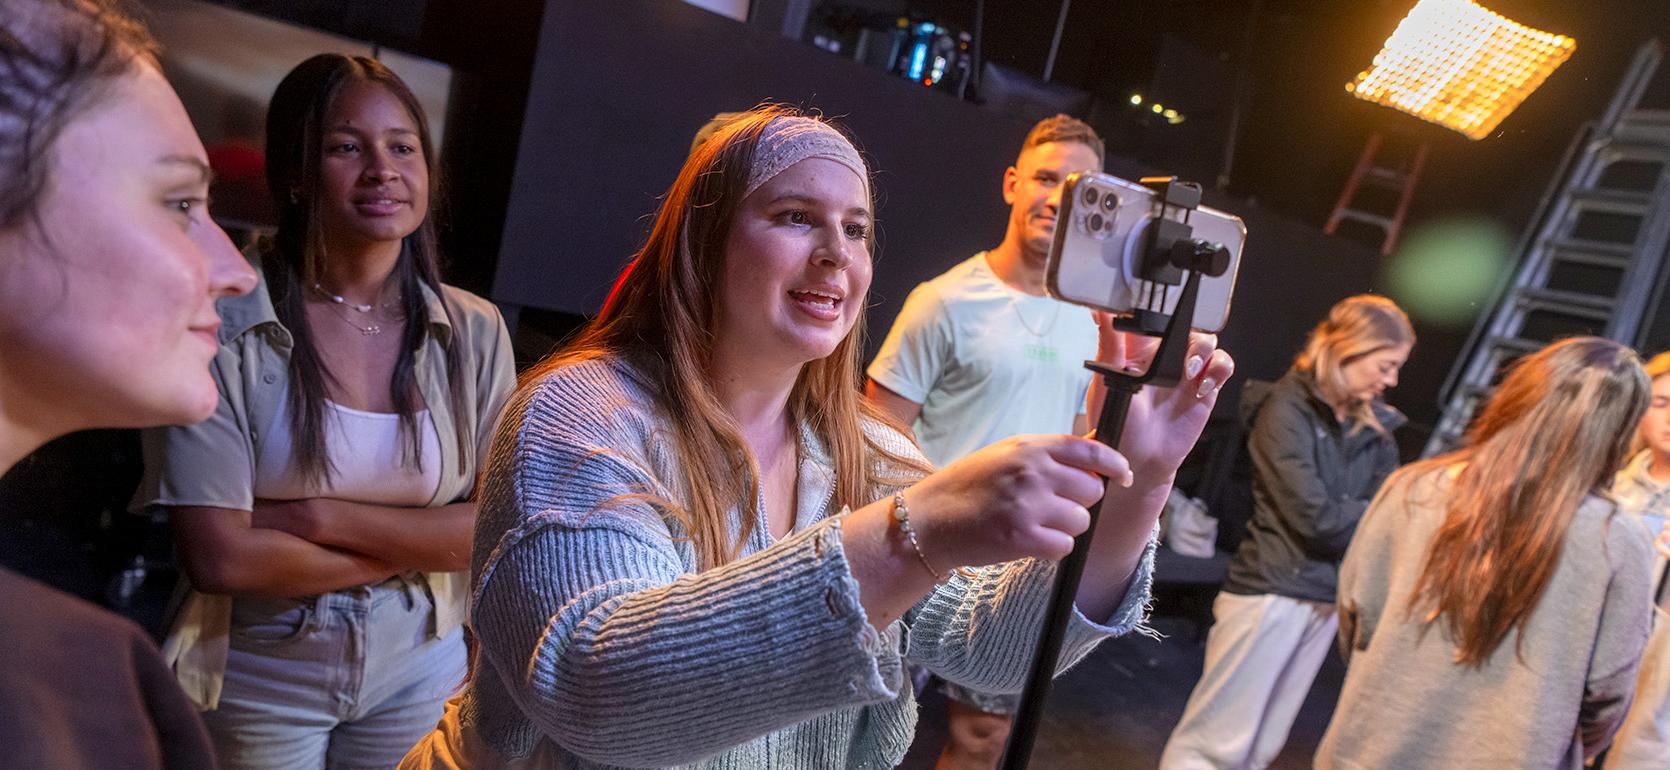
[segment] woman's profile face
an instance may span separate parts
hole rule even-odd
[[[0,233],[0,371],[14,391],[7,393],[7,408],[31,409],[28,420],[69,427],[133,427],[201,421],[215,409],[218,393],[207,366],[218,348],[216,298],[251,291],[256,280],[252,269],[209,216],[206,205],[209,170],[204,149],[175,93],[153,64],[143,63],[108,83],[92,104],[66,124],[50,150],[47,180],[34,220]]]
[[[398,242],[418,229],[428,212],[429,176],[416,119],[388,88],[376,82],[358,81],[345,85],[332,104],[324,120],[320,164],[322,223],[329,241],[359,245]]]
[[[851,169],[836,161],[815,157],[795,163],[748,196],[739,206],[727,240],[718,300],[717,345],[764,366],[796,366],[830,355],[851,330],[863,308],[871,278],[870,237],[872,218],[865,182]]]
[[[1412,344],[1402,344],[1376,350],[1358,357],[1340,367],[1348,395],[1354,401],[1372,401],[1383,396],[1384,392],[1396,386],[1401,368],[1406,362],[1412,350]]]
[[[1643,441],[1659,458],[1670,459],[1670,375],[1662,375],[1653,379],[1649,406],[1639,425],[1640,434]]]

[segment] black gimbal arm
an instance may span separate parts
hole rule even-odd
[[[1096,427],[1095,437],[1108,446],[1118,448],[1132,397],[1146,384],[1169,387],[1182,381],[1202,273],[1217,276],[1228,270],[1229,252],[1221,246],[1192,239],[1192,230],[1186,223],[1165,216],[1168,211],[1194,209],[1200,202],[1200,187],[1170,178],[1146,178],[1141,181],[1159,190],[1161,214],[1151,225],[1140,271],[1144,279],[1165,286],[1183,285],[1182,294],[1169,314],[1160,306],[1139,309],[1115,322],[1118,329],[1162,338],[1148,370],[1141,373],[1124,372],[1091,360],[1084,364],[1101,378],[1107,390]],[[1072,552],[1059,564],[1046,619],[1029,670],[1029,676],[1000,767],[1004,770],[1024,770],[1028,765],[1048,694],[1101,509],[1101,500],[1089,507],[1090,526],[1076,538]]]

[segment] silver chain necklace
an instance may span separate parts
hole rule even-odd
[[[361,313],[369,314],[377,307],[371,303],[359,303],[351,302],[341,295],[335,294],[327,290],[319,282],[314,282],[311,287],[321,296],[338,305],[352,309]],[[401,298],[397,296],[381,304],[384,309],[395,307]]]
[[[314,282],[311,287],[320,295],[332,303],[327,306],[332,313],[364,335],[368,336],[381,334],[383,330],[380,323],[372,323],[368,325],[361,325],[341,309],[348,308],[363,314],[369,315],[378,307],[370,303],[356,303],[348,301],[345,297],[328,292],[318,282]],[[381,304],[384,309],[398,307],[399,296]]]
[[[1053,311],[1042,331],[1036,330],[1029,324],[1025,316],[1021,311],[1017,298],[1012,293],[1009,298],[1011,307],[1024,328],[1035,337],[1042,338],[1052,331],[1061,311],[1061,303],[1055,301]]]
[[[380,324],[374,323],[368,326],[363,326],[351,318],[337,306],[328,306],[332,313],[357,330],[363,335],[367,336],[381,334],[382,328]]]

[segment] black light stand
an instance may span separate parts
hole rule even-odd
[[[1169,387],[1182,381],[1201,275],[1223,275],[1230,255],[1220,246],[1193,240],[1188,223],[1165,217],[1170,211],[1195,209],[1200,203],[1200,187],[1170,178],[1146,178],[1141,181],[1160,191],[1161,215],[1153,221],[1143,257],[1143,278],[1160,286],[1159,301],[1115,321],[1118,329],[1162,338],[1147,372],[1137,373],[1121,371],[1091,360],[1084,366],[1100,375],[1107,389],[1094,435],[1108,447],[1118,447],[1132,397],[1145,385]],[[1004,770],[1023,770],[1027,768],[1069,620],[1099,516],[1101,500],[1089,507],[1090,526],[1076,538],[1072,552],[1060,562],[1046,618],[1030,667],[1029,676],[1000,767]],[[1164,288],[1182,282],[1182,294],[1169,315],[1163,311]]]

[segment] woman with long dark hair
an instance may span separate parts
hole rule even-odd
[[[1205,666],[1159,763],[1164,770],[1263,769],[1277,757],[1338,628],[1334,589],[1338,567],[1363,513],[1382,482],[1398,465],[1397,447],[1390,435],[1405,419],[1383,399],[1412,350],[1416,338],[1404,312],[1388,298],[1360,294],[1337,302],[1312,332],[1288,373],[1275,385],[1262,404],[1247,443],[1252,464],[1254,514],[1213,607],[1215,622],[1208,636]]]
[[[407,757],[406,767],[893,767],[910,744],[916,712],[906,660],[983,691],[1013,692],[1021,686],[1057,560],[1089,522],[1085,505],[1103,496],[1103,476],[1112,480],[1065,647],[1068,664],[1105,637],[1142,627],[1155,522],[1176,468],[1194,442],[1233,363],[1204,336],[1193,340],[1187,381],[1172,389],[1147,389],[1132,405],[1121,453],[1071,435],[1007,439],[932,474],[915,444],[864,400],[858,389],[861,325],[870,281],[872,209],[868,169],[848,138],[821,120],[768,106],[729,121],[693,152],[667,194],[643,249],[611,300],[577,340],[528,374],[500,425],[484,482],[473,569],[472,627],[480,640],[470,682],[438,729]],[[1126,365],[1123,337],[1103,323],[1104,359]]]
[[[78,430],[197,422],[214,411],[218,396],[207,367],[215,349],[215,299],[250,292],[256,277],[207,214],[208,157],[180,101],[159,70],[150,33],[106,0],[8,0],[0,5],[0,467],[0,475],[47,441]],[[77,770],[92,768],[211,768],[214,762],[201,724],[142,629],[106,611],[0,568],[0,747],[6,767]]]
[[[225,399],[204,425],[155,432],[147,440],[148,477],[140,501],[169,508],[182,565],[193,591],[165,647],[182,683],[201,706],[225,767],[288,768],[391,765],[432,725],[465,672],[465,575],[475,514],[473,482],[495,419],[514,381],[505,325],[491,303],[440,282],[433,217],[434,155],[423,110],[409,88],[388,68],[372,59],[323,53],[298,65],[277,87],[267,114],[268,184],[281,212],[277,234],[252,252],[264,279],[253,295],[222,305],[221,347],[213,370]]]
[[[1582,336],[1554,344],[1517,362],[1472,425],[1460,450],[1411,465],[1395,474],[1367,512],[1342,567],[1340,579],[1340,648],[1350,665],[1339,702],[1317,756],[1318,768],[1455,767],[1478,768],[1578,768],[1607,745],[1627,709],[1651,620],[1650,536],[1605,495],[1647,405],[1650,386],[1636,353],[1610,340]]]

